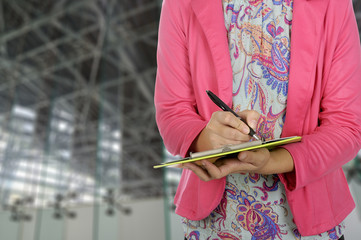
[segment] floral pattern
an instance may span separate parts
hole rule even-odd
[[[187,239],[196,240],[237,240],[241,239],[254,240],[273,240],[277,239],[312,240],[337,240],[343,234],[344,226],[345,225],[341,224],[326,232],[315,236],[302,237],[299,233],[296,226],[293,222],[293,217],[288,205],[283,186],[276,175],[242,174],[232,174],[227,177],[227,182],[223,198],[217,208],[205,219],[198,221],[183,219],[183,223],[185,231],[185,235]]]
[[[233,72],[233,109],[238,112],[247,109],[253,109],[261,113],[257,131],[265,140],[280,137],[285,117],[288,89],[290,58],[290,41],[292,21],[293,0],[222,0],[225,19],[225,25],[228,31],[229,48]],[[198,221],[192,221],[185,218],[183,222],[186,238],[193,240],[213,240],[220,239],[235,240],[240,239],[263,240],[286,239],[320,240],[337,239],[341,236],[344,228],[343,223],[322,234],[316,236],[302,237],[293,221],[293,217],[286,199],[285,190],[277,175],[241,174],[232,174],[227,177],[226,188],[222,199],[218,207],[205,219]]]
[[[228,33],[229,47],[233,72],[233,94],[234,110],[239,111],[247,109],[253,109],[261,113],[261,122],[259,131],[263,134],[265,139],[272,139],[276,137],[274,134],[281,131],[282,129],[288,90],[288,83],[290,59],[290,33],[292,25],[292,14],[293,0],[281,1],[272,0],[264,1],[247,1],[223,0],[223,6],[225,19],[225,23]]]

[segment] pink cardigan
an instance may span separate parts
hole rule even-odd
[[[341,222],[351,212],[355,205],[349,191],[342,166],[354,157],[361,147],[361,54],[357,27],[352,7],[351,0],[294,0],[293,27],[292,25],[290,76],[286,117],[282,136],[303,135],[303,142],[291,144],[285,147],[293,157],[296,169],[293,173],[278,175],[286,188],[287,198],[297,226],[302,235],[315,235],[329,230]],[[219,110],[207,97],[205,90],[210,89],[232,106],[232,72],[221,4],[221,0],[164,0],[160,22],[158,52],[158,67],[155,94],[156,117],[159,129],[167,149],[173,154],[186,156],[192,142],[207,123],[213,112]],[[225,178],[208,182],[203,182],[189,170],[184,170],[175,198],[176,212],[180,215],[193,220],[206,218],[219,203],[225,188]]]

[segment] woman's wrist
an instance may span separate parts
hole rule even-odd
[[[202,151],[209,150],[209,146],[207,144],[207,138],[203,135],[205,135],[205,129],[203,129],[194,140],[192,143],[190,147],[190,152],[198,152]]]
[[[294,171],[294,164],[293,159],[291,155],[286,149],[282,148],[277,148],[270,151],[270,159],[267,167],[270,174],[280,174]]]

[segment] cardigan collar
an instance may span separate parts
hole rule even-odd
[[[217,89],[213,89],[217,95],[219,95],[228,105],[232,105],[232,74],[231,61],[229,53],[227,34],[227,31],[225,25],[222,4],[222,0],[191,0],[191,6],[195,14],[206,37],[212,56],[215,68],[217,83],[214,84],[219,87]]]

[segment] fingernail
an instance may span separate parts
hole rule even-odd
[[[245,152],[241,152],[239,155],[239,160],[244,160],[246,158],[247,154]]]

